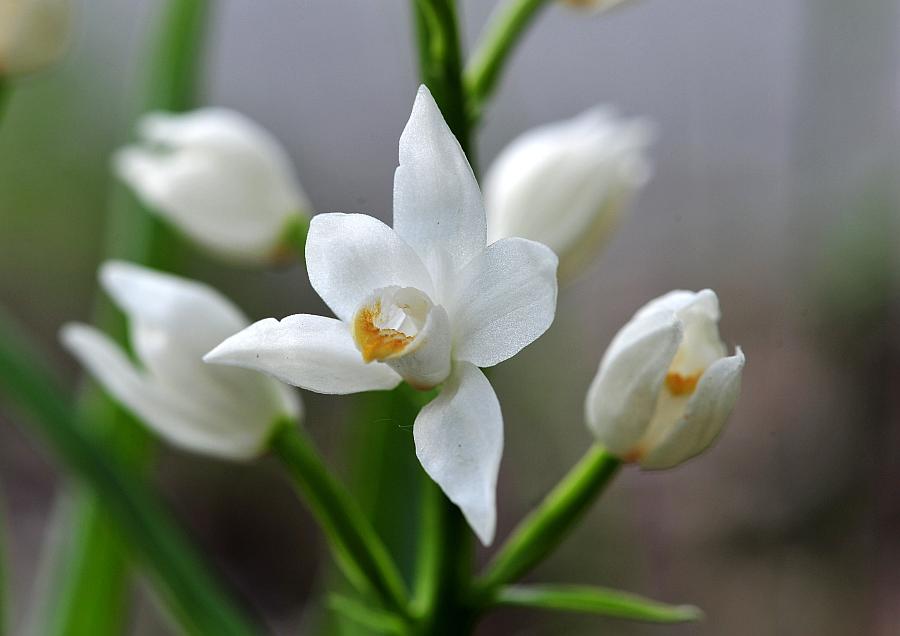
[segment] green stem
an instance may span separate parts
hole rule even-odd
[[[115,525],[116,529],[140,557],[166,604],[188,634],[199,636],[216,635],[246,636],[257,632],[228,600],[214,577],[206,570],[200,557],[171,522],[161,504],[149,489],[118,461],[110,457],[104,446],[86,432],[86,425],[81,421],[49,372],[34,365],[44,357],[27,344],[30,339],[4,315],[0,314],[0,388],[18,406],[33,416],[33,421],[68,470],[91,488]]]
[[[617,472],[621,462],[598,445],[594,445],[530,515],[520,523],[494,557],[486,572],[475,584],[475,597],[485,603],[502,586],[517,580],[545,558],[577,523]]]
[[[466,154],[473,169],[477,172],[468,116],[466,110],[466,95],[462,79],[462,58],[457,11],[454,0],[413,0],[413,6],[417,35],[421,79],[432,93],[444,117]]]
[[[5,113],[12,96],[13,89],[10,81],[6,79],[0,78],[0,120]]]
[[[478,122],[485,105],[495,90],[507,62],[511,54],[529,27],[544,8],[549,4],[550,0],[509,0],[499,8],[489,23],[481,44],[474,53],[465,71],[465,83],[467,91],[467,106],[468,114],[472,122]]]
[[[52,577],[47,586],[53,597],[47,604],[55,610],[35,619],[41,622],[49,620],[42,631],[48,634],[89,633],[96,636],[120,634],[125,622],[129,591],[125,552],[104,507],[94,500],[91,492],[76,493],[70,516],[60,518],[73,538],[50,573]],[[174,111],[186,109],[193,104],[208,9],[207,0],[170,0],[162,15],[146,72],[146,80],[137,113],[158,109]],[[117,181],[112,187],[108,216],[107,257],[125,259],[161,269],[172,269],[176,251],[172,233],[154,216],[146,212],[130,191]],[[152,458],[153,440],[141,425],[115,404],[95,384],[88,384],[79,401],[79,420],[90,422],[90,433],[105,445],[109,453],[135,469],[145,467]],[[126,345],[126,324],[120,313],[102,297],[98,297],[95,309],[95,323]]]
[[[277,425],[270,447],[290,474],[328,539],[338,563],[352,583],[363,590],[374,592],[388,609],[404,617],[408,614],[406,587],[397,568],[384,545],[352,497],[331,474],[308,440],[301,433],[293,421],[285,421]]]

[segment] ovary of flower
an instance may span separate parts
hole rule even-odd
[[[550,325],[555,315],[557,258],[547,246],[521,238],[505,239],[487,246],[485,217],[480,191],[468,162],[427,89],[421,88],[400,142],[400,163],[394,178],[394,228],[370,216],[358,214],[319,214],[312,219],[306,246],[307,268],[312,286],[333,311],[338,319],[307,315],[262,320],[223,342],[206,356],[206,361],[260,370],[288,383],[321,393],[344,393],[393,388],[402,380],[421,390],[441,386],[440,395],[420,411],[413,429],[417,455],[426,471],[459,507],[482,542],[491,543],[495,528],[495,490],[503,444],[503,427],[498,398],[479,367],[489,367],[510,358],[541,335]]]
[[[730,357],[718,334],[719,306],[715,292],[706,290],[699,292],[675,291],[648,303],[615,337],[603,359],[586,398],[586,419],[599,442],[625,461],[638,463],[645,468],[667,468],[687,460],[708,447],[724,426],[738,396],[745,358],[740,348]]]
[[[302,406],[295,391],[270,378],[244,370],[209,366],[202,363],[202,355],[217,342],[247,325],[247,320],[239,309],[218,292],[203,284],[127,263],[111,261],[103,265],[100,272],[100,284],[128,317],[131,346],[139,363],[134,363],[118,345],[98,329],[83,324],[69,324],[61,332],[62,343],[97,379],[112,396],[142,420],[147,426],[174,445],[197,452],[229,459],[243,460],[253,458],[264,451],[273,426],[284,417],[296,418],[302,413]]]

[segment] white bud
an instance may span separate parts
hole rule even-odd
[[[615,228],[632,194],[648,180],[650,171],[644,150],[651,137],[651,126],[643,120],[620,120],[608,109],[598,107],[569,120],[545,125],[528,131],[512,142],[493,163],[485,181],[485,204],[487,209],[489,237],[491,241],[506,237],[517,236],[542,242],[555,251],[560,259],[560,278],[571,279],[588,264]]]
[[[202,358],[214,345],[247,326],[248,320],[228,299],[206,285],[123,262],[108,262],[101,268],[100,281],[107,292],[128,317],[131,346],[138,361],[134,363],[120,347],[102,332],[88,325],[72,324],[63,327],[61,341],[114,398],[136,415],[150,428],[173,444],[196,452],[232,459],[249,459],[264,451],[274,425],[284,417],[297,418],[303,408],[295,392],[277,381],[252,371],[204,364]]]
[[[604,356],[586,398],[586,419],[597,440],[611,452],[625,461],[637,462],[644,468],[655,469],[672,467],[700,453],[712,443],[724,426],[738,397],[745,358],[740,348],[730,357],[718,334],[719,309],[717,297],[711,289],[698,292],[674,291],[648,303],[616,335]]]
[[[310,210],[308,201],[293,173],[288,155],[274,137],[254,122],[233,111],[209,108],[181,114],[151,113],[140,120],[138,128],[141,143],[119,151],[115,158],[115,170],[146,205],[166,219],[198,244],[222,256],[252,263],[268,263],[282,256],[284,235],[296,224],[303,223]]]
[[[0,0],[0,77],[25,74],[37,71],[57,61],[63,54],[68,46],[71,34],[71,8],[69,0]]]

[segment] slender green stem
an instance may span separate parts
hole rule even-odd
[[[55,610],[35,619],[45,624],[41,630],[47,634],[70,634],[75,627],[94,636],[119,634],[124,626],[130,596],[125,551],[112,527],[104,506],[98,504],[88,492],[76,493],[70,517],[61,519],[74,539],[67,543],[46,587],[53,596],[46,604]],[[166,4],[153,40],[137,113],[158,109],[177,111],[193,105],[208,10],[208,0],[171,0]],[[177,250],[172,233],[155,217],[147,213],[131,192],[117,181],[112,187],[108,216],[107,256],[125,259],[162,269],[172,269]],[[93,383],[87,385],[79,400],[79,420],[91,423],[89,432],[102,442],[111,454],[134,468],[146,466],[152,458],[153,440],[140,424],[115,404]],[[94,321],[122,343],[126,345],[126,325],[120,313],[102,296],[98,296]]]
[[[617,472],[621,462],[596,444],[586,454],[545,498],[537,508],[520,523],[497,553],[484,574],[475,584],[476,597],[485,602],[500,586],[516,581],[546,557],[575,525]]]
[[[462,58],[457,11],[454,0],[412,0],[416,26],[421,79],[431,91],[445,119],[468,157],[470,163],[477,174],[474,148],[471,138],[471,129],[466,111],[466,95],[462,78]]]
[[[231,604],[214,577],[205,568],[201,558],[188,543],[150,490],[115,458],[111,458],[102,444],[85,432],[86,428],[49,373],[35,364],[44,357],[28,344],[29,338],[4,315],[0,314],[0,389],[17,405],[32,416],[32,420],[66,468],[92,489],[121,534],[140,557],[165,602],[188,634],[199,636],[218,635],[246,636],[257,632],[238,610]]]
[[[339,565],[353,584],[362,590],[375,593],[387,609],[405,617],[408,612],[407,591],[398,570],[384,545],[352,497],[331,474],[306,437],[302,435],[294,421],[285,421],[277,425],[271,443],[272,450],[290,474],[328,539]]]
[[[550,0],[507,0],[498,10],[492,18],[479,46],[473,55],[465,71],[465,84],[467,91],[467,111],[471,121],[475,122],[479,120],[484,107],[496,88],[506,64],[511,54],[529,27],[544,8],[550,4]]]

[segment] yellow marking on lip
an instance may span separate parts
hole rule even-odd
[[[364,361],[368,363],[374,360],[383,360],[391,357],[402,351],[415,338],[397,330],[380,328],[375,325],[375,318],[381,313],[381,305],[379,301],[370,307],[365,307],[358,312],[354,320],[353,331],[354,339],[359,346]]]
[[[702,373],[701,371],[687,376],[674,372],[669,372],[665,379],[666,386],[669,392],[674,396],[682,396],[692,394],[695,390]]]

